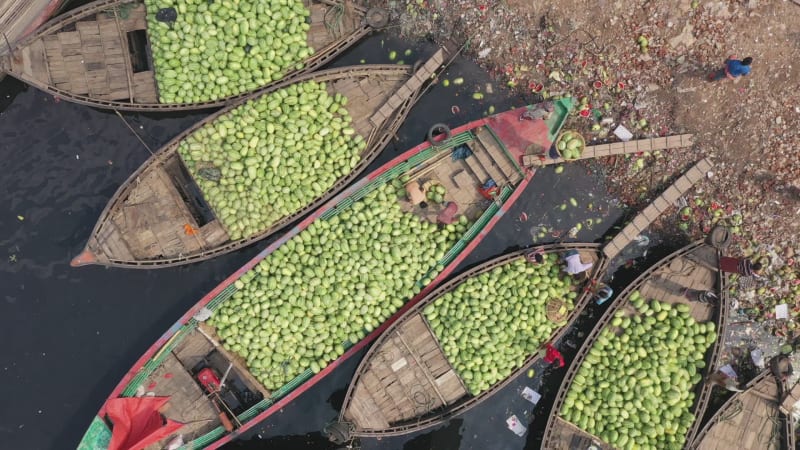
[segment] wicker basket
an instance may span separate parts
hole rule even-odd
[[[566,304],[563,300],[559,299],[549,299],[546,304],[546,316],[549,321],[556,323],[561,322],[566,319],[567,313],[560,311]]]
[[[556,150],[560,157],[564,158],[562,153],[559,149],[559,145],[563,137],[566,133],[570,133],[574,136],[573,139],[579,139],[581,143],[580,152],[581,156],[585,148],[585,140],[583,136],[578,132],[574,130],[563,130],[559,135],[555,142],[555,146]],[[570,160],[577,158],[569,158]]]

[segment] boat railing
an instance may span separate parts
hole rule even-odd
[[[720,292],[719,299],[715,312],[715,317],[717,324],[716,332],[718,337],[709,352],[709,356],[706,360],[710,362],[704,369],[706,375],[714,370],[717,364],[717,360],[723,344],[723,340],[727,333],[727,325],[729,314],[729,310],[727,280],[727,276],[721,271],[717,269],[717,283]],[[700,383],[700,392],[695,401],[695,411],[705,411],[709,402],[713,386],[706,383]],[[697,417],[687,432],[686,441],[688,443],[693,442],[700,426],[702,417]],[[721,257],[721,252],[717,248],[717,258]]]

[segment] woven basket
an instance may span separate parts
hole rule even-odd
[[[552,322],[561,322],[567,318],[567,314],[560,311],[565,305],[564,301],[560,299],[549,299],[546,304],[546,318]]]
[[[573,139],[580,139],[581,143],[580,151],[581,155],[585,148],[585,140],[583,136],[578,132],[574,130],[563,130],[559,135],[556,141],[555,146],[556,150],[560,157],[564,158],[560,149],[559,151],[559,144],[562,140],[565,133],[570,133],[574,136]],[[570,158],[571,160],[576,158]]]

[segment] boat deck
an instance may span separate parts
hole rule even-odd
[[[399,73],[393,76],[349,78],[341,78],[327,84],[327,93],[332,96],[338,93],[348,98],[348,102],[345,108],[353,120],[351,127],[368,142],[376,127],[370,120],[372,115],[386,102],[390,93],[394,93],[407,81],[408,77]],[[406,94],[403,99],[398,100],[398,105],[409,98]]]
[[[462,144],[456,145],[454,149],[466,147],[473,153],[465,158],[453,160],[451,150],[437,155],[408,174],[411,182],[417,182],[423,187],[426,183],[441,184],[445,189],[444,202],[437,204],[429,201],[426,209],[413,205],[408,201],[400,201],[403,209],[418,215],[433,223],[437,223],[437,217],[445,208],[448,202],[454,202],[458,208],[458,214],[463,214],[473,221],[481,215],[490,201],[483,196],[479,190],[487,181],[492,180],[500,187],[506,186],[514,187],[522,180],[523,176],[503,149],[502,145],[486,126],[481,126],[472,130],[468,140]]]
[[[344,7],[339,20],[335,22],[334,26],[330,26],[331,22],[330,18],[335,14],[328,11],[335,11],[332,6],[327,4],[314,2],[309,7],[308,2],[304,2],[310,10],[310,26],[307,35],[307,43],[313,48],[315,52],[332,43],[333,41],[353,32],[361,27],[361,23],[362,15],[355,12],[352,8]]]
[[[13,46],[27,34],[31,32],[40,24],[49,18],[65,0],[5,0],[0,3],[0,28],[8,41]],[[0,56],[7,54],[10,50],[4,41],[0,45]]]
[[[562,450],[585,449],[595,448],[598,450],[615,450],[613,446],[607,444],[597,437],[583,430],[560,417],[556,417],[551,438],[552,442],[558,443],[552,450]]]
[[[99,254],[108,255],[118,260],[146,260],[168,255],[188,254],[212,248],[230,240],[217,218],[205,223],[201,212],[191,210],[193,190],[197,188],[175,153],[162,165],[154,165],[140,176],[123,202],[111,211],[108,219],[98,233],[94,245],[102,250]],[[187,232],[186,225],[197,231]]]
[[[766,374],[763,378],[745,391],[734,395],[712,418],[710,428],[707,426],[701,440],[692,447],[697,450],[727,450],[731,449],[746,450],[781,450],[781,421],[779,417],[778,400],[779,390],[774,378],[771,374]]]
[[[62,28],[43,35],[18,49],[12,59],[12,71],[47,86],[51,86],[63,92],[105,100],[129,100],[140,103],[157,103],[157,94],[155,76],[145,49],[146,9],[142,1],[116,5],[110,4],[102,8],[93,8],[79,16],[77,21],[67,21]]]
[[[364,372],[354,392],[353,400],[347,409],[345,418],[368,430],[379,430],[387,428],[394,423],[410,419],[451,404],[467,394],[466,388],[449,363],[422,314],[418,313],[409,318],[403,325],[396,328],[382,344],[380,351],[372,360],[368,370]]]
[[[168,418],[185,424],[178,431],[187,442],[199,437],[220,426],[219,412],[211,401],[201,385],[196,381],[194,375],[199,366],[213,366],[221,380],[229,363],[232,363],[232,369],[226,381],[226,385],[235,388],[242,387],[253,392],[258,392],[262,395],[268,394],[259,383],[250,377],[241,358],[235,358],[222,347],[216,346],[210,340],[215,338],[210,328],[204,327],[205,335],[196,329],[191,330],[155,370],[141,385],[144,390],[144,395],[166,396],[170,398],[161,412]],[[152,445],[146,450],[160,450],[172,437],[168,437],[158,443]],[[233,411],[238,414],[242,411]]]
[[[639,288],[640,293],[644,298],[653,299],[672,304],[681,303],[688,304],[691,308],[691,315],[697,322],[704,322],[712,320],[715,306],[690,300],[683,295],[685,289],[708,291],[716,291],[718,274],[716,249],[708,246],[701,246],[691,252],[672,260],[665,266],[656,271]]]

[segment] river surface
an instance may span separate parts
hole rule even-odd
[[[7,77],[0,85],[0,156],[3,170],[0,179],[0,338],[5,345],[0,362],[0,447],[4,449],[74,449],[102,402],[138,357],[189,307],[266,245],[266,241],[210,261],[177,268],[152,270],[110,269],[93,266],[72,269],[68,262],[82,249],[96,221],[112,194],[149,155],[164,143],[211,111],[169,115],[122,113],[124,118],[144,141],[143,145],[115,112],[102,111],[62,101]],[[463,264],[459,271],[509,250],[530,246],[544,227],[549,232],[539,243],[554,242],[551,231],[564,232],[586,218],[603,218],[602,223],[584,228],[574,241],[601,241],[623,214],[617,203],[607,195],[600,171],[588,164],[569,164],[560,175],[551,168],[540,170],[514,207]],[[553,370],[537,367],[533,380],[524,375],[483,405],[437,428],[402,437],[380,440],[362,439],[361,449],[537,449],[544,420],[565,369]],[[472,101],[471,92],[487,92],[488,77],[476,64],[458,58],[443,77],[465,77],[463,86],[434,86],[413,109],[406,123],[375,165],[419,143],[432,123],[443,122],[453,127],[481,117],[491,104],[499,111],[524,104],[531,99],[511,98],[495,83],[483,102]],[[323,381],[228,448],[312,449],[331,448],[320,432],[336,416],[360,355],[349,360]],[[370,37],[334,64],[387,63],[389,50],[413,49],[408,64],[433,52],[430,43],[405,44],[380,34]],[[513,414],[535,427],[520,438],[506,428],[506,419]],[[546,395],[536,408],[518,395],[524,384]],[[559,206],[574,197],[580,205],[562,212]],[[600,317],[591,310],[587,320]],[[580,330],[572,339],[579,345]]]

